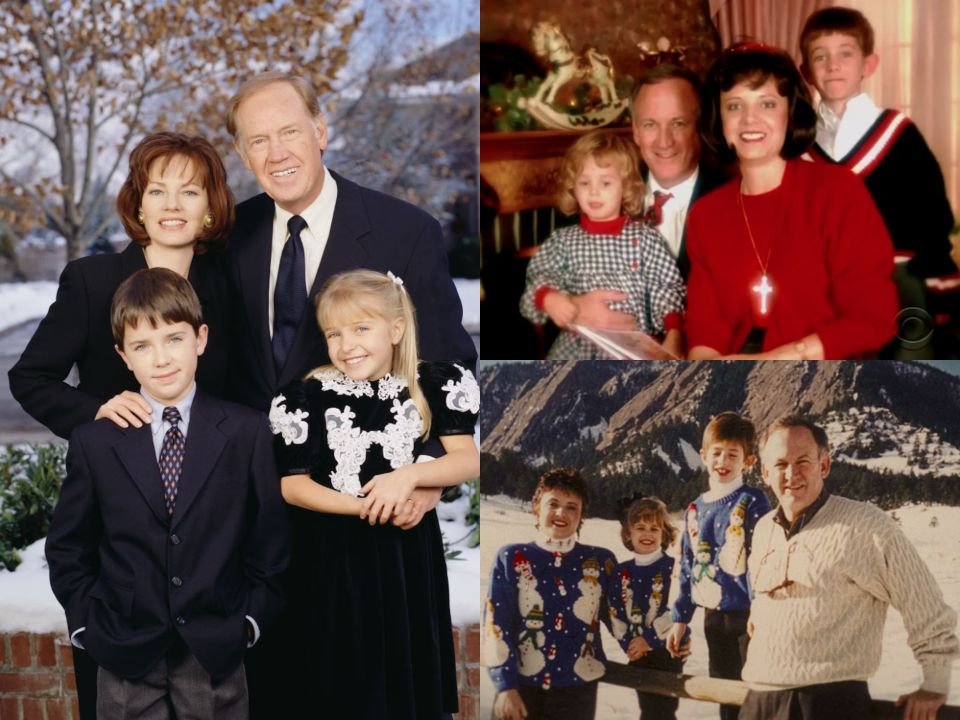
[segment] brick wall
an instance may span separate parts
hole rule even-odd
[[[466,628],[454,628],[454,643],[458,666],[458,683],[460,712],[453,717],[457,720],[479,720],[480,650],[480,632],[479,625],[473,625]]]
[[[55,634],[3,633],[0,637],[0,720],[75,720],[79,719],[72,664],[72,654],[68,640]]]
[[[3,633],[0,637],[0,720],[79,720],[72,667],[72,655],[68,640],[55,634]],[[454,717],[458,720],[477,720],[479,711],[479,625],[474,625],[467,628],[454,628],[454,645],[457,657],[460,712]]]

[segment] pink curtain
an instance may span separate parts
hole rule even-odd
[[[784,49],[799,60],[798,40],[804,21],[815,10],[834,4],[831,0],[710,0],[710,14],[719,31],[724,48],[746,36]]]

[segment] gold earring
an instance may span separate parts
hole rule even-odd
[[[139,223],[139,224],[144,225],[145,221],[144,215],[142,209],[140,209],[137,213],[137,219]]]
[[[203,224],[204,228],[209,228],[213,226],[214,222],[214,218],[211,213],[207,212],[204,217]]]

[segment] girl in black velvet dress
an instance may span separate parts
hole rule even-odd
[[[317,316],[333,365],[319,368],[275,397],[270,413],[284,498],[293,506],[294,552],[290,570],[289,607],[277,636],[283,647],[288,706],[279,717],[379,720],[438,720],[457,710],[456,680],[443,543],[436,513],[431,510],[418,525],[406,531],[388,522],[402,512],[414,488],[456,484],[479,474],[479,459],[472,435],[479,408],[479,388],[470,370],[451,362],[417,362],[414,310],[399,278],[364,270],[335,275],[318,298]],[[424,441],[437,436],[447,454],[431,462],[414,463]]]

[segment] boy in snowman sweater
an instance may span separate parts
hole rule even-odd
[[[742,474],[755,463],[756,434],[753,423],[731,411],[714,416],[704,431],[700,455],[709,473],[709,489],[690,504],[685,514],[681,545],[679,590],[671,615],[674,625],[667,638],[667,648],[674,657],[680,656],[680,646],[697,606],[704,607],[704,630],[708,647],[710,676],[738,680],[746,657],[747,627],[751,598],[747,561],[755,525],[772,508],[763,490],[744,485]],[[732,705],[720,705],[721,720],[736,720],[740,708]]]
[[[542,475],[534,492],[532,508],[539,536],[535,542],[503,546],[498,552],[492,574],[484,617],[481,654],[497,692],[493,716],[506,720],[521,720],[527,717],[548,720],[593,720],[596,708],[597,682],[605,671],[605,659],[600,640],[599,623],[610,624],[606,597],[617,561],[608,549],[581,544],[577,540],[588,498],[587,486],[575,469],[553,469]]]

